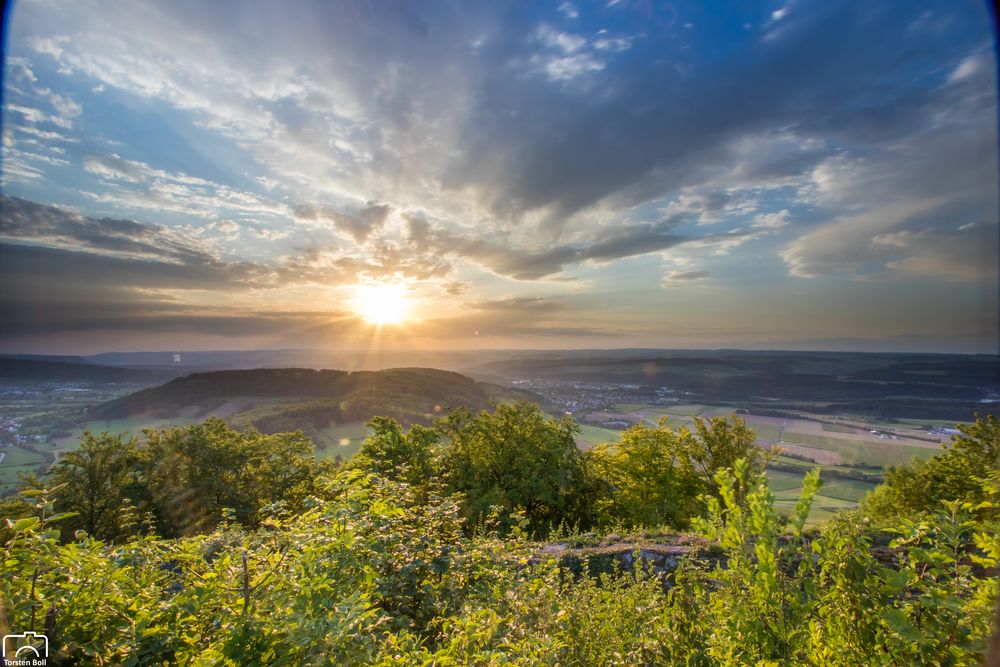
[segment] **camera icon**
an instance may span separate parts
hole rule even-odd
[[[3,658],[6,665],[44,665],[48,656],[48,639],[46,635],[33,632],[26,632],[21,634],[8,634],[3,637]]]

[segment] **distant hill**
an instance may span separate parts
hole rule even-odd
[[[176,374],[166,372],[104,366],[98,365],[77,357],[50,357],[26,355],[0,356],[0,379],[13,380],[87,382],[97,381],[106,382],[130,382],[151,384],[164,381]],[[68,359],[75,361],[64,361]]]
[[[740,407],[755,410],[802,411],[833,414],[842,413],[882,418],[918,417],[927,419],[970,420],[976,414],[998,414],[1000,404],[988,401],[1000,391],[1000,357],[993,355],[949,355],[902,353],[862,353],[715,350],[711,351],[664,351],[585,355],[558,351],[490,362],[470,370],[477,375],[512,380],[526,379],[599,385],[630,384],[643,387],[665,388],[684,396],[685,401]]]
[[[91,408],[86,417],[91,420],[115,420],[141,416],[155,419],[223,417],[237,427],[254,427],[265,432],[322,429],[330,424],[363,421],[377,415],[391,416],[405,424],[426,423],[460,405],[475,410],[489,408],[491,400],[522,399],[540,402],[542,398],[529,392],[478,382],[455,372],[424,368],[405,368],[354,372],[297,368],[219,371],[193,374]]]

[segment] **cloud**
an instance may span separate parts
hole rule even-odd
[[[89,218],[74,212],[5,195],[0,197],[3,213],[3,224],[0,228],[0,238],[16,241],[48,244],[60,248],[142,259],[157,259],[176,264],[210,264],[215,260],[208,249],[192,238],[178,231],[163,226],[140,223],[129,220],[105,218],[99,219]]]
[[[781,254],[792,276],[814,278],[825,275],[845,274],[858,278],[873,278],[904,274],[958,281],[995,281],[997,260],[991,244],[995,244],[995,225],[988,222],[970,227],[942,226],[939,221],[974,212],[957,210],[938,199],[901,202],[837,220],[820,226],[788,244]]]
[[[666,288],[670,287],[689,286],[693,284],[701,285],[701,281],[711,276],[711,272],[706,270],[690,270],[686,271],[675,271],[666,275],[660,285]]]
[[[328,206],[303,205],[295,209],[295,215],[298,219],[312,222],[321,221],[330,221],[339,230],[349,234],[359,243],[365,242],[372,233],[382,228],[388,216],[392,210],[389,205],[369,203],[366,207],[352,214],[344,213]]]
[[[614,263],[652,253],[693,257],[690,265],[715,268],[720,255],[735,270],[781,261],[795,277],[825,277],[978,280],[992,269],[982,252],[960,268],[958,259],[996,231],[996,82],[989,36],[975,10],[874,0],[768,6],[754,29],[735,31],[720,52],[712,25],[683,6],[564,4],[512,13],[501,3],[300,3],[294,12],[264,3],[111,2],[98,13],[73,4],[56,14],[30,2],[19,5],[11,35],[5,106],[3,173],[5,193],[74,203],[81,213],[35,211],[37,232],[24,221],[11,225],[12,242],[92,255],[177,282],[169,266],[187,267],[215,297],[251,284],[275,290],[291,284],[336,285],[359,279],[426,279],[453,296],[482,269],[496,294],[510,287],[509,280],[559,282],[584,274],[618,288],[629,281]],[[133,120],[162,128],[135,142]],[[663,269],[645,277],[654,288]]]
[[[657,252],[695,240],[708,245],[725,240],[720,236],[686,237],[676,234],[673,230],[679,223],[678,217],[667,218],[657,223],[633,223],[603,230],[570,244],[525,246],[497,240],[490,240],[457,234],[418,218],[406,216],[409,229],[408,239],[414,251],[426,257],[459,257],[473,262],[498,274],[520,280],[539,280],[562,272],[567,266],[587,261],[600,263]]]
[[[666,279],[672,281],[690,281],[705,278],[711,275],[709,271],[699,270],[694,271],[674,272],[666,276]]]
[[[751,226],[755,228],[770,229],[775,229],[783,227],[790,223],[790,212],[787,208],[776,212],[756,215],[753,219]]]
[[[575,19],[579,17],[579,12],[573,4],[569,2],[564,2],[559,5],[558,10],[565,16],[569,19]]]
[[[101,192],[82,191],[82,195],[96,202],[108,204],[120,209],[178,213],[199,218],[213,219],[227,215],[287,217],[291,211],[283,202],[181,172],[168,172],[141,161],[126,159],[116,153],[103,155],[89,154],[84,159],[84,170],[99,177],[103,186]]]
[[[455,296],[460,296],[466,294],[470,291],[472,286],[470,282],[464,281],[449,281],[442,284],[442,288],[450,295]]]

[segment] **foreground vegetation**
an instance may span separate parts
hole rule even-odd
[[[991,418],[966,429],[939,457],[892,473],[858,512],[842,512],[818,531],[804,527],[820,477],[810,472],[791,520],[778,515],[763,469],[767,459],[739,420],[697,422],[693,431],[637,426],[625,432],[620,445],[582,454],[573,446],[574,424],[550,419],[528,404],[514,404],[486,413],[455,412],[432,428],[416,426],[407,431],[391,419],[374,419],[373,432],[348,468],[314,461],[299,434],[237,433],[220,422],[150,433],[142,444],[119,437],[92,436],[47,479],[30,481],[17,499],[5,501],[0,632],[46,632],[57,664],[319,664],[434,665],[507,664],[974,665],[982,660],[990,633],[1000,545],[1000,422]],[[532,540],[582,529],[638,529],[661,524],[699,532],[717,546],[655,573],[636,557],[633,569],[586,577]]]

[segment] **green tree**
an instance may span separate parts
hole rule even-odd
[[[148,497],[141,468],[141,459],[135,438],[107,432],[97,435],[87,431],[83,435],[78,448],[61,456],[52,473],[52,482],[56,490],[52,496],[59,512],[76,512],[76,516],[61,525],[67,531],[82,529],[101,540],[116,540],[133,534],[136,528],[135,503],[144,504]]]
[[[722,417],[709,420],[695,419],[693,433],[686,428],[673,430],[664,419],[655,427],[644,424],[634,425],[623,432],[619,443],[595,448],[591,456],[600,477],[609,483],[608,491],[598,503],[603,521],[631,527],[667,524],[676,528],[688,527],[692,518],[704,512],[702,496],[719,494],[713,477],[720,470],[731,468],[737,460],[743,460],[751,474],[761,473],[766,466],[766,453],[755,444],[755,435],[739,417],[728,420]],[[741,498],[744,490],[737,485],[736,496]]]
[[[613,445],[599,445],[590,455],[598,475],[610,485],[599,504],[601,515],[605,522],[619,524],[625,527],[670,525],[676,527],[685,526],[696,512],[697,499],[702,489],[701,480],[690,457],[690,434],[685,430],[676,433],[662,422],[658,428],[639,423],[623,432],[619,442]]]
[[[885,473],[885,481],[862,501],[862,511],[873,521],[880,525],[889,525],[903,518],[940,510],[942,502],[947,500],[976,503],[986,500],[988,488],[982,482],[993,471],[1000,470],[1000,421],[992,415],[984,419],[979,417],[973,425],[959,425],[960,432],[942,453],[923,461],[916,461],[909,465],[891,469]]]
[[[389,417],[379,416],[366,423],[373,433],[363,441],[360,451],[351,459],[351,466],[375,473],[385,478],[406,482],[414,486],[424,485],[433,474],[433,451],[438,439],[438,434],[434,429],[419,425],[413,425],[405,434],[399,422]]]
[[[450,492],[464,494],[464,515],[473,524],[477,524],[495,508],[499,508],[502,527],[510,527],[514,510],[522,510],[529,530],[537,535],[560,523],[588,525],[590,521],[587,468],[575,441],[579,430],[569,417],[559,420],[546,416],[536,404],[525,402],[498,405],[493,413],[484,411],[475,414],[460,408],[439,422],[437,427],[442,436],[437,465]]]
[[[145,431],[146,441],[142,450],[146,477],[162,533],[168,535],[184,535],[212,530],[226,510],[231,510],[239,522],[247,526],[257,526],[264,506],[280,501],[295,510],[312,491],[317,469],[312,442],[301,432],[264,435],[253,429],[246,432],[235,431],[220,419],[210,419],[187,427]]]

